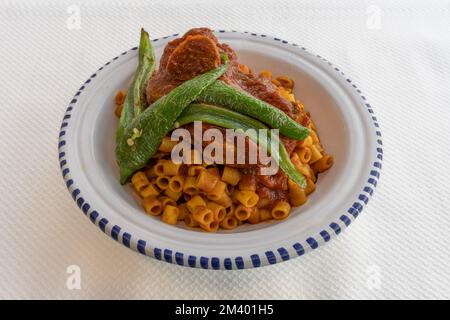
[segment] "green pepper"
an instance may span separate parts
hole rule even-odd
[[[218,78],[226,71],[228,64],[228,58],[224,55],[223,57],[224,63],[218,67],[183,83],[153,103],[131,122],[124,130],[122,139],[116,144],[116,157],[120,166],[120,183],[125,184],[129,177],[137,170],[145,166],[147,162],[156,152],[164,136],[172,129],[175,122],[184,109],[198,97],[201,92]]]
[[[237,112],[245,114],[259,120],[273,128],[279,129],[281,134],[287,137],[297,140],[304,140],[309,134],[309,130],[296,122],[279,109],[242,91],[237,89],[219,80],[211,85],[200,94],[198,101],[208,103],[225,107]]]
[[[152,74],[155,67],[155,57],[154,50],[149,37],[148,33],[141,29],[141,32],[145,34],[143,46],[142,44],[139,48],[139,61],[143,66],[142,75],[138,80],[139,86],[135,86],[133,89],[134,107],[134,117],[138,116],[145,108],[147,104],[145,93],[145,89]]]
[[[154,69],[155,61],[154,51],[148,34],[143,28],[141,30],[138,59],[138,64],[133,81],[129,88],[124,101],[123,107],[116,134],[116,142],[119,142],[122,138],[125,127],[137,116],[144,110],[146,103],[144,93],[146,85]]]
[[[268,127],[259,121],[228,109],[216,106],[205,104],[191,104],[185,109],[178,118],[175,124],[176,127],[196,121],[200,121],[205,122],[222,127],[230,129],[240,129],[244,130],[246,135],[261,147],[267,150],[289,178],[303,188],[306,188],[306,180],[304,176],[296,170],[283,144],[279,140],[279,150],[271,150],[271,145],[270,141],[272,138],[269,130],[267,133],[267,139],[260,139],[255,130],[262,129],[268,129]]]

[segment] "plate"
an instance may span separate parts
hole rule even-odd
[[[313,54],[299,45],[271,36],[254,33],[218,30],[214,31],[220,42],[228,43],[237,53],[240,61],[256,72],[266,68],[276,75],[287,75],[296,82],[294,93],[303,103],[317,125],[319,135],[326,151],[334,155],[335,163],[330,170],[320,175],[315,192],[310,195],[306,204],[293,210],[289,218],[283,221],[239,226],[236,230],[208,233],[165,224],[158,218],[147,216],[128,185],[124,187],[119,184],[118,169],[114,154],[117,120],[114,114],[114,96],[117,91],[128,87],[137,64],[137,48],[133,48],[117,56],[96,71],[78,90],[69,105],[63,119],[59,136],[59,160],[64,181],[71,195],[84,214],[106,234],[127,247],[160,260],[184,266],[208,269],[243,269],[273,264],[295,258],[319,247],[340,233],[353,222],[367,204],[377,184],[380,174],[383,153],[380,129],[372,107],[354,83],[338,68],[321,56]],[[179,34],[152,40],[156,56],[160,57],[167,43]]]

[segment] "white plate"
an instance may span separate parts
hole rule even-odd
[[[309,198],[307,204],[293,210],[290,217],[284,221],[241,226],[229,232],[209,233],[187,229],[181,225],[176,227],[164,223],[157,218],[146,215],[129,186],[124,187],[119,184],[118,171],[114,153],[117,120],[114,114],[114,96],[118,90],[127,88],[137,63],[137,49],[133,48],[110,61],[94,73],[82,86],[71,101],[63,120],[59,141],[59,157],[64,180],[72,196],[84,213],[108,235],[128,247],[146,255],[165,261],[185,266],[218,269],[238,269],[256,267],[272,264],[296,257],[318,247],[338,234],[356,218],[368,201],[378,181],[382,158],[382,144],[378,124],[371,107],[353,83],[337,68],[321,57],[312,54],[304,48],[280,39],[253,33],[228,32],[220,30],[215,32],[220,41],[227,43],[236,50],[240,61],[257,72],[263,69],[271,70],[275,75],[287,75],[295,80],[295,95],[301,99],[318,127],[319,135],[326,151],[335,156],[335,165],[327,172],[320,175],[316,190]],[[160,57],[167,42],[178,35],[153,40],[156,56]]]

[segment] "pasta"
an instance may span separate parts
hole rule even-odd
[[[164,152],[171,152],[172,150],[178,142],[176,141],[171,141],[170,137],[166,136],[162,139],[162,140],[161,144],[158,150]]]
[[[234,212],[234,216],[240,221],[244,221],[248,219],[256,208],[254,207],[246,207],[242,205],[238,205],[240,206],[237,206]]]
[[[276,79],[280,84],[283,88],[287,89],[291,89],[291,91],[294,86],[294,81],[286,76],[278,76],[280,77],[276,77]]]
[[[218,168],[216,167],[207,167],[206,170],[211,174],[215,176],[220,178],[220,174]]]
[[[172,189],[169,188],[165,190],[164,195],[165,195],[171,199],[175,201],[178,201],[182,195],[182,193],[181,191],[177,192],[172,190]]]
[[[313,180],[315,179],[314,177],[314,173],[311,168],[309,164],[303,164],[302,166],[298,168],[298,171],[303,174],[306,178]]]
[[[304,204],[307,200],[306,194],[305,190],[301,189],[296,183],[289,179],[288,182],[289,189],[290,201],[292,206],[299,206]]]
[[[241,178],[241,174],[240,174],[239,170],[236,169],[231,167],[225,166],[223,171],[221,179],[226,183],[227,183],[233,186],[236,186]]]
[[[311,120],[309,126],[309,128],[315,132],[317,131],[317,128],[314,122],[314,121]]]
[[[249,74],[251,72],[248,66],[243,64],[239,64],[239,67],[240,71],[241,71],[246,74]]]
[[[315,173],[321,173],[329,169],[333,164],[334,160],[333,156],[329,155],[325,155],[311,166]]]
[[[206,207],[206,203],[201,196],[197,195],[193,197],[186,203],[186,205],[188,209],[193,214],[197,207]]]
[[[214,221],[214,216],[212,211],[206,207],[202,206],[194,208],[196,209],[192,213],[192,217],[201,225],[205,225],[209,224]]]
[[[224,229],[229,230],[231,230],[237,227],[238,223],[237,219],[233,216],[228,216],[224,218],[224,220],[220,222],[220,226]]]
[[[167,205],[173,206],[177,206],[176,201],[166,196],[161,196],[157,198],[161,203],[163,210],[164,210]]]
[[[311,164],[321,159],[323,156],[320,152],[319,148],[315,144],[310,147],[311,154],[309,163],[310,162]],[[312,130],[311,132],[313,132]]]
[[[132,176],[131,181],[133,185],[135,190],[139,193],[141,192],[143,188],[147,187],[150,183],[145,173],[140,171],[136,173]]]
[[[156,184],[160,190],[164,190],[168,188],[169,184],[169,177],[165,176],[158,176],[155,181]]]
[[[302,163],[309,163],[311,159],[312,153],[310,148],[306,147],[301,147],[298,151],[297,155]]]
[[[218,230],[219,226],[219,222],[214,220],[210,222],[205,224],[200,224],[200,227],[206,231],[210,232],[214,232]]]
[[[211,173],[211,172],[204,170],[202,170],[199,174],[197,178],[195,183],[197,188],[206,192],[211,192],[214,188],[219,179],[216,175]]]
[[[168,189],[169,189],[174,192],[182,192],[184,184],[184,180],[185,180],[184,176],[178,175],[171,177],[168,183]]]
[[[211,210],[213,213],[214,220],[219,222],[223,220],[226,216],[227,213],[225,208],[216,203],[212,202],[210,202],[207,204],[207,208]]]
[[[292,208],[304,205],[308,199],[308,195],[315,191],[318,174],[330,169],[334,162],[333,156],[326,153],[320,141],[315,123],[309,119],[306,125],[310,130],[310,134],[303,140],[296,142],[289,152],[289,156],[297,171],[306,177],[306,187],[303,189],[284,175],[260,176],[257,171],[250,171],[245,167],[215,164],[206,159],[202,159],[200,150],[193,149],[184,158],[184,163],[176,163],[170,160],[170,153],[178,142],[170,140],[170,136],[165,136],[162,140],[157,153],[145,168],[133,174],[131,180],[134,190],[142,199],[142,206],[148,215],[159,216],[162,221],[171,225],[182,224],[190,228],[200,229],[210,233],[220,230],[232,230],[245,223],[254,224],[276,220],[286,219],[290,214]],[[295,81],[285,76],[273,77],[271,72],[264,70],[259,75],[275,84],[279,94],[301,110],[305,110],[303,104],[295,98],[293,91]],[[239,66],[243,72],[252,73],[246,65]],[[300,124],[304,120],[300,113],[295,118]],[[236,149],[231,144],[225,147]]]
[[[167,205],[164,210],[163,214],[162,215],[162,221],[166,222],[166,223],[174,225],[177,223],[179,214],[179,208],[175,207],[177,206]]]
[[[156,216],[160,215],[162,211],[162,207],[163,207],[161,203],[157,198],[153,197],[148,197],[143,200],[142,204],[146,212],[151,215]]]
[[[220,199],[215,201],[222,206],[226,207],[224,208],[229,208],[233,205],[233,201],[228,194],[224,193]]]
[[[198,193],[199,190],[198,189],[196,185],[196,177],[194,177],[188,176],[190,177],[186,177],[185,182],[183,188],[183,192],[191,196],[192,196]]]
[[[289,213],[290,213],[291,207],[289,203],[285,201],[279,201],[273,208],[271,212],[272,218],[278,220],[284,219],[288,217]]]
[[[139,194],[144,198],[151,197],[155,197],[159,195],[159,191],[158,190],[153,184],[149,184],[149,185],[145,187],[141,190]]]
[[[315,191],[315,184],[311,179],[307,179],[306,188],[304,190],[307,195],[308,195],[314,191]]]
[[[313,140],[310,134],[309,136],[302,141],[300,145],[303,147],[311,147],[313,143]]]
[[[208,199],[212,200],[214,201],[219,200],[224,196],[226,188],[226,183],[222,181],[218,180],[213,189],[208,193],[206,194]]]
[[[163,176],[164,174],[164,162],[168,160],[159,160],[155,165],[153,168],[156,175],[157,176]]]
[[[235,204],[232,203],[229,207],[226,207],[226,215],[228,216],[232,216],[234,215],[235,207],[236,207]]]
[[[281,83],[276,79],[272,79],[271,81],[275,86],[280,87],[281,87]]]
[[[255,207],[259,200],[259,196],[253,191],[241,190],[236,193],[236,198],[243,206],[248,207]]]
[[[310,130],[310,135],[312,139],[313,144],[317,144],[321,142],[320,141],[318,137],[316,132],[314,130]]]
[[[295,99],[294,95],[287,90],[283,88],[283,89],[280,90],[281,95],[288,100],[292,102],[296,101],[295,100]]]
[[[165,175],[170,176],[174,176],[178,175],[181,166],[181,162],[180,164],[177,164],[171,161],[164,161],[163,164],[163,171]]]
[[[254,209],[256,210],[253,210],[247,220],[251,224],[256,224],[260,222],[260,211],[258,209]]]
[[[192,214],[188,214],[187,216],[186,214],[184,221],[187,226],[190,227],[195,228],[193,227],[198,227],[199,225],[199,223],[193,218]]]
[[[266,78],[271,79],[272,79],[272,72],[271,72],[267,70],[262,70],[259,75]]]
[[[315,179],[314,173],[309,164],[307,163],[302,163],[297,153],[295,153],[291,156],[291,160],[294,165],[298,171],[306,177],[314,181]]]
[[[205,169],[206,168],[200,165],[193,165],[188,168],[188,175],[191,176],[198,176],[200,172],[201,171]]]

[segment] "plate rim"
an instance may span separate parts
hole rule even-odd
[[[368,179],[352,206],[339,217],[339,221],[331,221],[328,225],[328,231],[324,229],[317,234],[308,237],[304,240],[291,244],[291,248],[282,247],[269,250],[263,253],[256,253],[243,256],[221,258],[207,255],[203,256],[187,255],[181,252],[165,248],[157,248],[152,246],[152,250],[147,250],[147,242],[142,239],[137,239],[117,225],[107,228],[110,222],[92,207],[84,199],[81,191],[77,186],[70,173],[70,169],[66,157],[66,128],[70,120],[72,111],[77,103],[78,97],[102,70],[120,57],[137,50],[137,46],[123,52],[107,62],[89,77],[77,91],[71,100],[64,114],[59,133],[58,146],[58,155],[60,167],[64,182],[73,199],[86,216],[107,235],[127,247],[144,255],[163,261],[183,266],[217,270],[223,269],[227,270],[251,268],[255,268],[274,264],[295,258],[320,247],[338,235],[349,226],[360,214],[371,198],[379,180],[382,167],[383,153],[383,143],[378,121],[371,106],[361,91],[345,73],[323,57],[308,50],[304,47],[292,42],[287,41],[275,36],[245,31],[227,30],[213,30],[214,34],[235,33],[272,40],[284,45],[291,46],[327,63],[330,67],[348,82],[366,108],[375,130],[376,140],[376,159],[371,168]],[[179,33],[168,36],[152,39],[152,42],[177,37]],[[289,254],[292,249],[297,253],[294,257]]]

